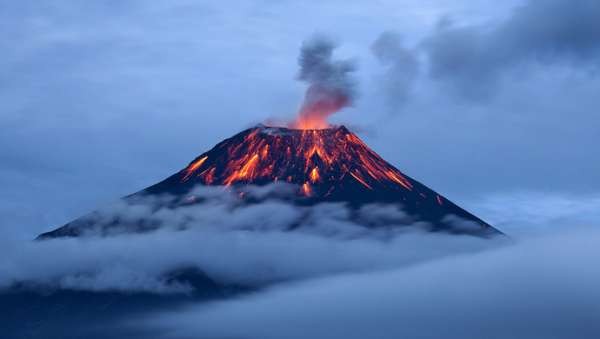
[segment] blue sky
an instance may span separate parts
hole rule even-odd
[[[349,126],[390,163],[493,223],[511,224],[511,218],[524,219],[531,213],[570,220],[577,224],[594,222],[600,188],[600,159],[594,154],[600,138],[598,55],[600,32],[598,17],[599,5],[593,1],[440,1],[332,1],[320,2],[268,1],[203,2],[189,1],[104,1],[92,2],[55,1],[43,4],[33,1],[0,1],[0,165],[0,225],[26,238],[68,221],[92,209],[151,184],[175,172],[212,145],[246,127],[270,119],[291,119],[300,105],[305,85],[297,81],[297,55],[302,42],[316,33],[328,34],[340,43],[335,55],[357,61],[358,96],[354,106],[337,113],[332,121]],[[524,206],[538,206],[517,216],[514,211]],[[381,41],[379,53],[374,48],[376,41]]]

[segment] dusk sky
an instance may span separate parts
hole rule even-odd
[[[326,36],[335,43],[334,57],[352,62],[353,103],[332,116],[330,123],[346,126],[391,164],[517,240],[540,234],[554,238],[522,256],[525,271],[561,245],[553,233],[600,226],[600,0],[483,0],[255,1],[33,1],[0,1],[0,227],[7,241],[26,241],[172,175],[220,141],[256,124],[286,124],[294,119],[302,103],[307,84],[299,79],[299,52],[304,42],[315,36]],[[312,305],[296,305],[292,295],[310,290],[334,300],[336,293],[360,294],[360,287],[383,289],[389,284],[358,279],[352,284],[340,280],[314,283],[314,290],[304,285],[292,290],[277,290],[261,298],[227,302],[200,316],[214,326],[203,334],[237,338],[236,330],[220,333],[224,313],[235,318],[256,338],[285,338],[288,332],[272,323],[272,313],[281,303],[294,304],[286,317],[302,319],[295,326],[306,326],[302,318],[316,311]],[[508,279],[528,280],[508,269],[515,252],[473,258],[473,267],[486,267],[485,259],[497,263]],[[157,323],[193,329],[198,310],[191,309],[188,316],[161,316]],[[441,277],[434,267],[410,270],[402,284]],[[586,242],[585,250],[566,256],[586,268],[588,264],[579,259],[599,254],[580,233],[570,240]],[[358,315],[332,307],[321,310],[329,317],[351,322]],[[399,312],[395,303],[411,296],[409,291],[394,295],[381,306],[390,312]],[[497,288],[503,284],[483,275],[470,278]],[[84,250],[90,258],[106,249],[102,245]],[[461,304],[448,293],[439,297],[450,306]],[[335,328],[311,336],[334,339]],[[256,306],[266,310],[254,319],[247,318]],[[531,306],[543,311],[543,292]],[[533,322],[546,323],[552,316],[543,312]],[[515,288],[517,295],[527,296],[526,284]],[[276,326],[274,333],[262,333],[261,326]],[[564,328],[581,328],[579,318]],[[457,338],[481,334],[457,331]],[[464,313],[476,315],[479,306],[472,306]],[[522,318],[514,313],[515,324],[526,326]],[[464,267],[465,262],[450,262],[448,267]],[[413,333],[399,331],[393,335],[412,337]],[[354,256],[340,258],[342,268]],[[153,239],[159,248],[170,243]],[[451,278],[448,289],[461,283]],[[433,316],[426,310],[419,310],[423,317]],[[555,286],[544,286],[540,291],[552,291]],[[362,303],[350,297],[349,306]],[[600,273],[588,281],[600,281]]]

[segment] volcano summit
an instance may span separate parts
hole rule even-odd
[[[257,125],[221,142],[195,159],[181,171],[154,185],[124,198],[125,202],[132,203],[149,198],[169,196],[168,208],[176,212],[178,208],[196,205],[200,208],[210,208],[203,205],[207,200],[194,196],[194,188],[206,186],[218,186],[229,192],[234,192],[240,206],[259,203],[268,199],[275,199],[306,208],[325,203],[336,203],[355,211],[390,204],[399,208],[409,217],[404,222],[392,221],[375,225],[369,222],[363,223],[365,227],[399,227],[419,222],[431,231],[488,236],[501,233],[483,221],[417,181],[407,176],[384,160],[367,146],[362,140],[343,126],[323,129],[295,129]],[[90,229],[97,228],[128,227],[134,230],[145,229],[148,224],[143,215],[136,221],[125,221],[121,218],[101,218],[98,212],[94,212],[52,231],[42,234],[40,238],[67,236],[77,236]],[[272,184],[280,184],[293,189],[264,196],[260,199],[246,193],[253,188],[267,186]],[[165,207],[156,205],[153,210]],[[162,199],[154,199],[154,204]]]

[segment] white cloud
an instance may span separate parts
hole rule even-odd
[[[194,194],[198,199],[210,198],[203,203],[173,209],[156,207],[155,203],[170,201],[175,198],[166,196],[128,203],[121,201],[93,214],[91,219],[98,227],[90,229],[78,238],[59,238],[33,242],[4,238],[0,240],[3,251],[0,261],[0,287],[7,288],[16,283],[27,283],[67,289],[139,291],[162,293],[190,291],[188,287],[168,279],[171,273],[183,268],[196,268],[218,283],[253,286],[289,280],[302,279],[351,271],[369,271],[409,265],[446,256],[483,250],[506,243],[506,238],[488,239],[428,232],[426,225],[407,223],[405,214],[396,207],[381,205],[369,205],[359,211],[355,221],[348,208],[342,203],[322,204],[310,207],[298,207],[282,201],[268,200],[245,206],[236,206],[237,201],[233,196],[219,188],[197,189]],[[140,226],[140,220],[144,220],[143,225],[156,230],[141,233],[135,232]],[[117,219],[122,226],[111,226]],[[103,231],[102,227],[109,227],[109,231]]]
[[[591,339],[600,337],[600,295],[597,291],[600,281],[600,269],[595,260],[600,256],[600,232],[596,229],[587,229],[569,233],[523,241],[516,245],[482,253],[439,260],[412,267],[395,269],[383,272],[346,275],[281,286],[242,299],[194,306],[182,311],[152,315],[142,326],[157,327],[167,331],[165,337],[292,339],[297,338],[345,338],[433,338],[562,339],[572,338]]]
[[[534,192],[504,192],[506,193],[491,194],[470,203],[475,213],[481,216],[485,216],[486,220],[511,235],[519,237],[547,233],[551,231],[558,231],[562,228],[569,229],[600,224],[600,197],[595,194],[580,195]]]

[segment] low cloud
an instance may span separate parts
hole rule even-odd
[[[489,222],[514,237],[524,237],[563,231],[567,229],[575,229],[600,223],[600,196],[596,194],[560,194],[549,192],[531,192],[521,191],[492,194],[480,198],[470,203],[476,215],[484,215]]]
[[[94,224],[78,238],[59,238],[25,242],[7,238],[0,240],[4,252],[0,262],[0,288],[9,288],[17,284],[40,285],[53,288],[100,291],[134,291],[160,293],[188,293],[194,288],[168,278],[172,272],[183,269],[198,269],[218,284],[227,285],[260,286],[278,282],[322,276],[344,272],[368,271],[405,266],[450,255],[484,250],[507,242],[505,238],[489,239],[429,232],[429,225],[413,221],[397,206],[372,204],[354,212],[341,203],[322,204],[311,207],[299,207],[280,200],[266,199],[257,204],[240,206],[235,194],[218,187],[200,188],[184,199],[196,199],[203,202],[175,209],[166,206],[177,198],[166,196],[145,198],[127,202],[121,201],[88,216],[86,222]],[[247,194],[257,199],[266,195],[267,188],[248,189]],[[135,229],[121,226],[114,225],[135,225]]]
[[[364,205],[358,209],[352,208],[343,202],[329,202],[306,206],[289,201],[290,193],[297,192],[299,187],[285,183],[277,183],[264,186],[246,186],[241,189],[230,189],[223,186],[199,186],[185,196],[159,195],[137,195],[123,199],[80,218],[66,226],[62,234],[76,234],[84,236],[112,236],[124,233],[162,229],[183,230],[200,227],[206,230],[249,230],[260,231],[277,230],[284,231],[295,230],[302,233],[348,239],[359,237],[378,237],[382,234],[391,237],[397,232],[403,233],[407,231],[426,231],[435,229],[435,225],[421,221],[406,214],[400,204],[373,203]],[[457,226],[457,231],[464,230],[463,226]]]
[[[315,280],[293,285],[283,285],[258,294],[237,300],[207,304],[172,313],[154,314],[143,322],[144,326],[157,327],[165,331],[165,338],[326,338],[330,339],[339,338],[484,338],[597,338],[600,334],[600,298],[596,288],[600,283],[600,270],[595,261],[600,254],[598,244],[600,233],[597,229],[587,229],[548,237],[524,240],[513,246],[466,256],[447,258],[411,267],[366,274],[353,274]]]

